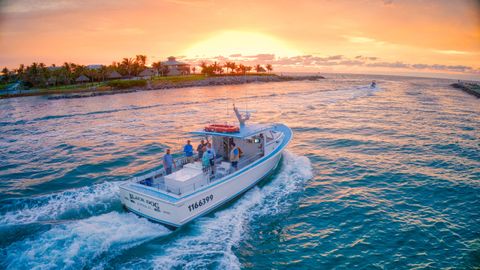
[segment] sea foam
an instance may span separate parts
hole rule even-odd
[[[14,199],[9,203],[5,203],[1,208],[2,216],[0,220],[0,225],[19,225],[37,222],[50,222],[58,220],[60,218],[65,217],[67,213],[72,212],[71,218],[79,218],[81,212],[86,212],[87,216],[96,214],[107,211],[114,202],[119,203],[119,182],[106,182],[92,186],[69,190],[27,199]]]
[[[112,212],[78,221],[56,225],[49,230],[35,237],[14,243],[6,248],[6,269],[69,269],[74,268],[78,269],[91,268],[99,264],[126,249],[139,245],[144,242],[171,232],[164,226],[154,223],[130,213]]]

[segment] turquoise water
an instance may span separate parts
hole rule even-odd
[[[466,269],[480,266],[480,104],[478,99],[448,87],[448,80],[342,75],[320,81],[272,83],[154,91],[81,99],[51,100],[41,97],[0,100],[0,268],[15,269],[237,269],[313,269]],[[118,196],[118,185],[133,175],[158,165],[164,147],[180,148],[186,137],[182,132],[202,127],[211,119],[222,122],[235,116],[228,110],[234,100],[241,108],[256,109],[254,120],[260,122],[284,122],[294,130],[294,138],[274,175],[233,203],[176,231],[123,211]],[[372,90],[367,86],[374,77],[380,88]]]

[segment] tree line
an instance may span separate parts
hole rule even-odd
[[[117,72],[123,78],[129,78],[138,76],[143,71],[149,67],[146,66],[147,56],[143,55],[137,55],[134,57],[128,58],[124,58],[119,62],[113,62],[109,65],[86,66],[79,64],[66,62],[62,65],[58,66],[54,64],[48,67],[43,63],[39,63],[35,62],[26,66],[22,64],[16,69],[10,70],[6,67],[1,70],[2,75],[0,82],[5,83],[21,82],[25,88],[36,87],[42,87],[68,85],[77,83],[77,79],[83,75],[87,77],[90,82],[100,82],[111,78],[112,72]],[[228,61],[223,64],[215,62],[211,64],[204,62],[200,62],[201,74],[208,75],[235,74],[245,74],[253,70],[259,73],[274,70],[270,64],[263,66],[259,65],[249,66]],[[165,76],[169,74],[170,70],[162,61],[152,62],[151,67],[157,75]],[[179,71],[183,74],[195,73],[196,67],[191,67],[187,66],[179,66]]]
[[[27,87],[41,87],[63,85],[68,85],[76,83],[76,79],[83,75],[87,77],[90,82],[98,82],[107,80],[112,72],[118,72],[123,77],[131,77],[138,76],[142,71],[146,69],[147,56],[143,55],[137,55],[134,57],[128,58],[124,58],[119,62],[113,62],[109,65],[105,65],[87,66],[79,64],[66,62],[62,65],[58,66],[54,64],[48,67],[43,63],[39,63],[35,62],[29,65],[20,64],[18,68],[11,70],[5,67],[0,71],[3,75],[1,79],[2,83],[21,82]],[[168,75],[168,68],[159,61],[151,65],[159,74]]]
[[[206,62],[201,62],[200,65],[201,70],[201,74],[209,75],[236,74],[245,74],[253,70],[258,73],[267,72],[271,72],[273,69],[272,65],[270,64],[265,65],[265,67],[258,64],[254,66],[249,66],[228,61],[222,64],[215,62],[211,64],[207,64]],[[193,68],[193,72],[195,72],[195,68]]]

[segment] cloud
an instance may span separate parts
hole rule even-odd
[[[3,13],[12,13],[16,14],[21,13],[27,13],[35,11],[51,11],[67,9],[74,8],[77,6],[78,2],[66,1],[39,1],[19,0],[17,1],[5,1],[4,6],[1,11]]]
[[[256,55],[249,56],[245,56],[243,57],[248,58],[255,59],[261,61],[271,61],[275,59],[275,55],[273,54],[258,54]]]
[[[471,54],[473,53],[465,51],[451,50],[432,50],[435,52],[440,54],[455,55],[466,55]]]
[[[368,44],[379,45],[383,45],[388,44],[384,41],[378,40],[373,38],[361,36],[355,36],[345,35],[340,36],[346,39],[351,43],[360,44]]]
[[[370,57],[359,55],[360,56],[356,56],[355,59],[363,60],[368,61],[366,60],[370,61],[374,61],[378,60],[378,57]]]
[[[426,64],[420,63],[411,64],[400,61],[391,62],[387,61],[378,61],[380,58],[373,56],[365,56],[359,55],[351,58],[340,55],[333,55],[324,57],[309,55],[302,55],[290,57],[277,57],[273,54],[262,54],[247,56],[243,56],[240,54],[234,54],[227,57],[219,56],[208,59],[186,59],[185,61],[192,63],[198,63],[201,61],[213,62],[212,61],[222,62],[231,61],[247,65],[254,65],[259,64],[263,65],[268,64],[283,68],[296,67],[318,68],[335,66],[350,67],[377,68],[411,70],[434,71],[469,73],[480,74],[480,69],[476,69],[469,66],[459,65]]]
[[[358,36],[344,36],[349,42],[354,43],[371,43],[376,42],[376,40],[371,38]]]
[[[396,68],[408,68],[411,66],[409,65],[399,61],[396,62],[381,62],[371,63],[367,64],[367,66],[372,67],[379,67]]]

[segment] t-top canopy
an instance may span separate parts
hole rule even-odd
[[[203,130],[190,132],[190,134],[206,136],[214,136],[231,137],[244,139],[258,134],[259,133],[273,128],[273,125],[253,124],[248,124],[248,125],[240,127],[240,128],[239,132],[231,133],[211,132]]]

